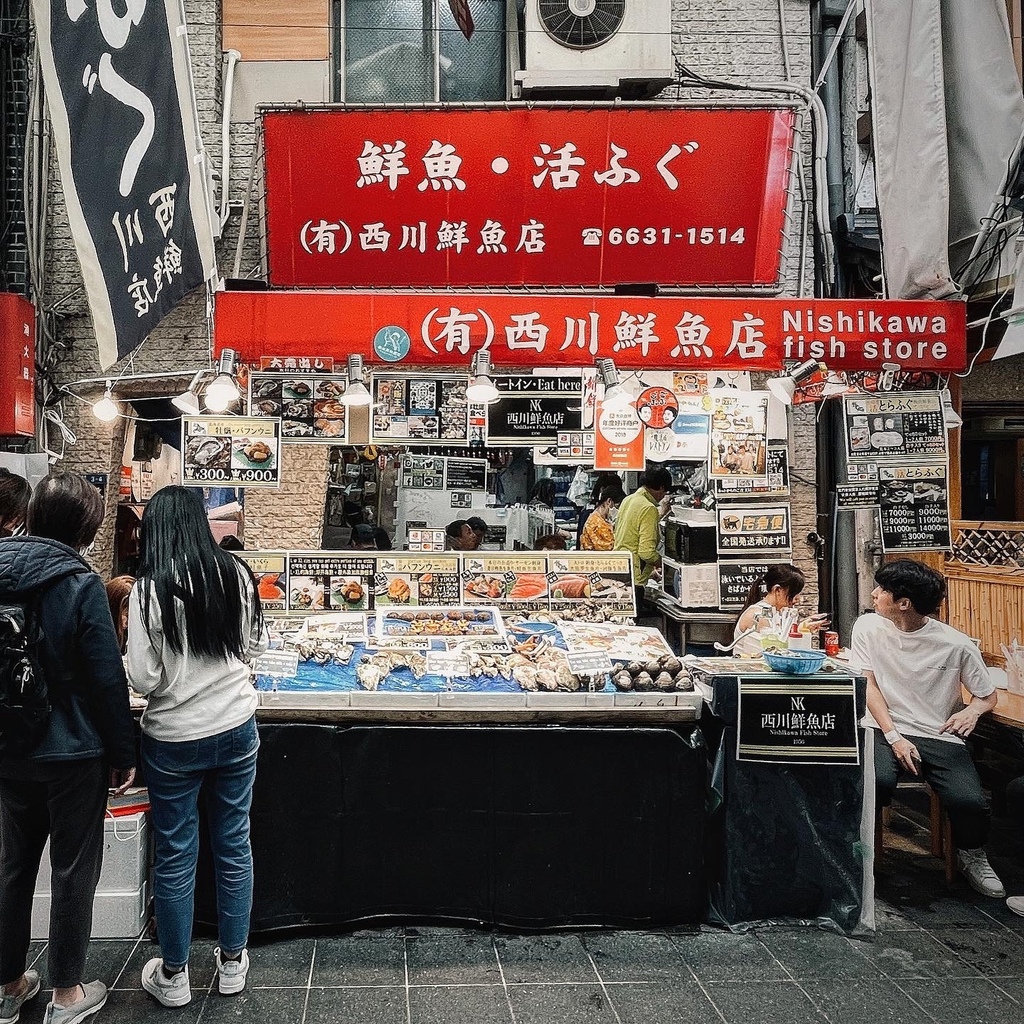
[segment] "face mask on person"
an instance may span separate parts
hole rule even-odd
[[[610,524],[614,524],[617,518],[618,512],[618,506],[612,506],[609,510],[607,514],[607,520]]]

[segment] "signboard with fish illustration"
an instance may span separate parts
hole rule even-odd
[[[605,610],[632,616],[636,615],[635,594],[632,576],[632,557],[627,553],[568,552],[548,557],[548,578],[551,608],[570,608],[584,605],[599,606]]]
[[[479,604],[494,605],[505,611],[527,612],[548,610],[547,560],[543,555],[524,553],[525,554],[467,555],[463,558],[462,585],[463,599],[467,605]]]
[[[628,553],[568,552],[545,556],[534,553],[487,555],[464,555],[462,577],[463,597],[467,604],[483,603],[494,604],[506,612],[551,611],[598,607],[625,615],[635,615],[635,594],[632,576],[632,560]]]
[[[345,392],[347,377],[338,375],[320,375],[301,372],[288,374],[252,372],[249,377],[249,414],[254,417],[281,418],[281,437],[286,441],[343,443],[348,440],[346,408],[340,399]]]
[[[280,487],[280,420],[249,417],[183,416],[182,420],[181,481],[184,486],[252,487],[275,488]]]
[[[257,582],[258,594],[264,612],[287,610],[288,579],[287,568],[287,553],[282,551],[270,552],[238,551],[237,555],[248,564]]]
[[[390,606],[409,607],[459,604],[459,554],[424,553],[415,553],[377,556],[377,569],[374,582],[374,607],[379,608]]]

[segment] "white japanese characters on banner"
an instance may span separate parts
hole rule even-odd
[[[185,28],[177,0],[131,0],[115,6],[111,0],[33,0],[40,60],[70,224],[83,275],[102,367],[106,367],[135,349],[187,292],[214,276],[215,266],[206,164],[194,114],[195,107]]]
[[[774,285],[778,275],[795,119],[791,109],[703,109],[656,106],[609,107],[595,104],[570,110],[534,105],[500,109],[396,110],[383,121],[377,112],[352,109],[318,112],[273,111],[264,115],[270,276],[273,284],[287,286],[611,285],[629,279],[638,257],[647,253],[653,279],[668,284]]]

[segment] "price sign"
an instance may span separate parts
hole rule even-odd
[[[446,678],[463,677],[468,676],[470,672],[470,666],[469,659],[466,653],[456,650],[450,651],[427,651],[426,656],[426,663],[427,673],[442,676]]]
[[[573,674],[580,676],[590,676],[606,674],[610,673],[612,667],[609,655],[605,652],[579,652],[567,654],[568,665]]]
[[[277,488],[280,484],[280,440],[281,420],[250,417],[186,417],[182,418],[181,481],[184,486],[254,487]]]
[[[258,675],[276,678],[294,678],[298,673],[299,656],[298,652],[275,650],[266,652],[258,657],[254,664],[254,671]]]

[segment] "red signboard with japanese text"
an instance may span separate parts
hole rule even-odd
[[[487,348],[496,367],[592,366],[596,357],[611,357],[619,368],[779,370],[785,361],[818,359],[834,370],[871,370],[893,361],[906,370],[959,371],[966,366],[966,308],[963,303],[935,301],[838,300],[750,297],[745,298],[586,296],[543,294],[407,293],[336,291],[223,291],[215,294],[214,349],[234,348],[246,362],[257,363],[265,354],[307,356],[313,351],[342,362],[348,354],[361,354],[368,363],[414,366],[468,366],[472,352]]]
[[[267,112],[264,116],[269,274],[271,285],[299,287],[599,287],[631,282],[654,282],[672,286],[773,286],[779,277],[795,120],[793,108],[693,109],[675,105],[594,105],[575,107],[503,106],[455,109],[349,109]]]
[[[31,437],[35,432],[35,308],[29,301],[14,293],[0,293],[0,378],[4,381],[3,396],[0,400],[0,435],[19,435]]]

